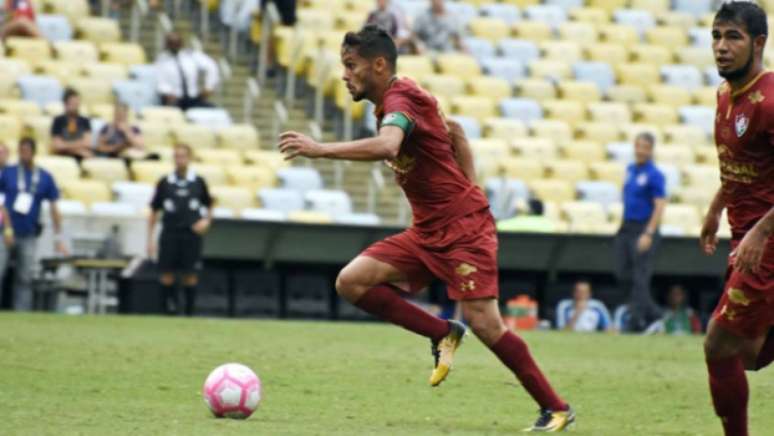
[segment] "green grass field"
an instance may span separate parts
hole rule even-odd
[[[487,435],[516,434],[536,418],[536,407],[521,388],[488,350],[470,336],[458,354],[455,369],[445,384],[434,390],[427,385],[431,362],[428,342],[397,328],[378,324],[216,320],[143,317],[78,317],[0,313],[0,435]],[[634,337],[537,332],[524,335],[553,383],[576,408],[579,419],[573,435],[717,435],[721,433],[711,409],[699,338]],[[215,420],[206,409],[199,390],[210,369],[228,361],[237,361],[252,367],[262,379],[265,394],[259,410],[248,421]],[[750,375],[752,435],[770,434],[774,424],[774,376],[766,371]]]

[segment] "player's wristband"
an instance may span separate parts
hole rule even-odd
[[[415,126],[415,122],[408,116],[402,112],[392,112],[386,115],[385,115],[382,121],[381,126],[385,126],[389,125],[398,127],[403,131],[405,136],[408,136],[413,130]]]

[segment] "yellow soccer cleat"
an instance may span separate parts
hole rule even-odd
[[[431,347],[432,353],[435,359],[435,364],[430,379],[430,385],[434,387],[440,385],[446,378],[451,368],[455,351],[459,347],[466,332],[466,327],[462,323],[453,320],[449,320],[450,329],[449,334],[439,341],[433,342]]]
[[[553,411],[546,409],[540,410],[540,416],[533,426],[524,430],[524,432],[561,432],[570,428],[575,423],[575,414],[572,408],[569,408],[565,411]]]

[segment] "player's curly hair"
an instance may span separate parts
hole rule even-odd
[[[387,31],[375,25],[367,25],[357,32],[348,32],[344,37],[342,47],[350,47],[356,50],[359,56],[370,60],[379,57],[384,57],[392,69],[396,69],[398,55],[396,46],[392,38]]]
[[[716,14],[714,20],[716,22],[730,22],[743,24],[751,38],[755,38],[762,35],[768,37],[768,28],[766,12],[757,4],[751,1],[739,1],[733,0],[724,2]]]

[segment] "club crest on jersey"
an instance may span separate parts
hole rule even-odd
[[[749,125],[749,119],[743,114],[737,114],[735,121],[735,128],[737,137],[740,138],[744,135]]]

